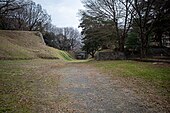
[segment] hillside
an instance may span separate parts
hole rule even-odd
[[[46,44],[45,44],[41,33],[36,31],[18,31],[4,30],[0,30],[0,59],[34,59],[38,58],[49,59],[57,59],[68,60],[72,60],[72,59],[68,53],[57,49],[55,49],[51,47],[46,46]]]

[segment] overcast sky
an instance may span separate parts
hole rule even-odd
[[[57,26],[58,27],[71,27],[78,28],[79,23],[80,23],[79,21],[80,17],[78,17],[78,13],[77,15],[79,9],[83,9],[83,4],[82,6],[81,0],[32,0],[35,2],[42,5],[43,9],[47,9],[45,10],[47,11],[49,15],[51,15],[52,20],[52,24]]]

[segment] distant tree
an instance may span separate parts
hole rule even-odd
[[[45,33],[44,37],[48,45],[49,43],[50,45],[51,46],[62,50],[71,51],[69,50],[74,51],[75,49],[77,50],[80,46],[80,41],[81,35],[79,31],[78,30],[71,27],[60,28],[53,26],[52,25],[49,31]]]
[[[136,51],[139,47],[140,46],[139,41],[138,34],[136,32],[130,31],[128,34],[128,36],[126,40],[126,43],[125,44],[127,49],[132,51]]]
[[[1,0],[0,3],[0,15],[3,16],[1,15],[6,15],[12,11],[14,11],[23,7],[25,4],[22,4],[25,2],[22,0],[17,1],[19,0]]]
[[[81,35],[79,31],[78,30],[71,27],[67,27],[63,28],[63,35],[66,36],[69,41],[70,45],[70,49],[73,50],[74,50],[74,48],[78,45],[81,38]]]
[[[155,2],[155,0],[133,0],[135,1],[131,1],[130,3],[132,6],[134,11],[133,16],[133,22],[136,24],[138,31],[137,31],[139,35],[140,43],[141,47],[139,48],[141,48],[140,53],[141,51],[141,58],[146,57],[148,48],[149,35],[152,33],[154,20],[153,9],[154,9],[153,5]]]
[[[93,37],[91,41],[87,40],[85,40],[83,41],[84,45],[82,49],[83,50],[87,52],[88,55],[89,53],[92,57],[93,59],[94,57],[96,52],[99,48],[100,46],[98,42],[96,41],[98,40],[94,40]]]
[[[26,8],[24,12],[25,12],[25,17],[26,15],[25,19],[27,20],[25,20],[28,26],[28,30],[41,30],[43,26],[43,24],[46,24],[46,22],[51,21],[51,20],[50,16],[46,13],[47,12],[43,10],[40,4],[35,5],[37,4],[36,3],[31,1],[30,3]]]
[[[49,46],[57,48],[57,47],[54,42],[54,41],[56,37],[54,33],[52,32],[46,32],[43,36],[45,43]]]
[[[113,45],[116,46],[116,37],[114,33],[116,33],[116,31],[112,25],[112,21],[108,20],[104,20],[103,18],[93,17],[89,15],[85,12],[81,12],[81,17],[82,15],[80,26],[78,26],[82,28],[82,30],[81,34],[84,36],[83,39],[82,38],[84,44],[83,49],[87,51],[93,58],[95,53],[98,49],[106,49],[111,48],[109,49],[114,49]]]
[[[26,5],[24,1],[23,0],[17,1],[19,0],[1,0],[0,3],[0,29],[15,29],[13,23],[17,22],[13,20],[13,16],[10,14],[15,13],[16,10],[24,9],[22,8]]]
[[[2,29],[6,29],[23,30],[37,30],[43,32],[46,30],[47,24],[48,26],[51,22],[51,18],[47,13],[46,11],[42,9],[41,5],[37,4],[34,2],[30,0],[31,1],[21,0],[2,0],[4,1],[0,1],[0,28]]]
[[[156,0],[155,4],[152,5],[155,7],[154,10],[154,15],[156,18],[154,22],[153,27],[154,37],[155,35],[154,40],[156,42],[158,42],[159,46],[159,47],[163,47],[163,35],[167,35],[165,34],[170,33],[170,2],[169,0],[165,0],[161,1],[160,0]]]
[[[99,18],[103,20],[106,20],[112,22],[112,27],[114,27],[114,31],[111,32],[115,33],[118,40],[119,50],[123,52],[124,50],[124,45],[126,36],[127,38],[127,33],[129,30],[132,19],[131,13],[130,13],[132,6],[131,8],[131,4],[129,4],[129,0],[84,0],[83,2],[85,6],[86,10],[83,11],[88,15],[92,17]],[[116,29],[116,33],[115,31]]]
[[[54,41],[56,46],[57,46],[58,49],[62,50],[69,51],[71,47],[69,41],[66,36],[62,34],[58,34],[55,39]]]

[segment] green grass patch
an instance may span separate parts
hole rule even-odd
[[[73,61],[74,59],[68,52],[56,49],[55,49],[51,47],[49,48],[52,52],[53,56],[55,56],[64,61]]]
[[[73,59],[68,53],[63,51],[59,51],[59,53],[61,57],[60,58],[66,61],[72,61]]]
[[[94,65],[107,72],[112,73],[113,76],[133,77],[136,77],[144,79],[154,83],[161,87],[163,87],[167,89],[170,87],[170,67],[166,65],[165,67],[163,64],[158,66],[159,65],[153,65],[152,63],[148,63],[132,61],[126,61],[122,60],[124,61],[102,61],[96,62],[98,61],[91,62],[95,64]]]

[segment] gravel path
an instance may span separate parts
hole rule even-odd
[[[119,80],[114,80],[108,75],[101,73],[100,71],[93,67],[89,65],[85,64],[73,63],[75,64],[71,63],[63,67],[58,70],[57,72],[60,76],[59,84],[58,88],[59,88],[58,93],[59,97],[58,110],[59,113],[153,113],[158,112],[158,111],[143,104],[142,100],[132,91],[127,89],[124,87],[120,85]]]

